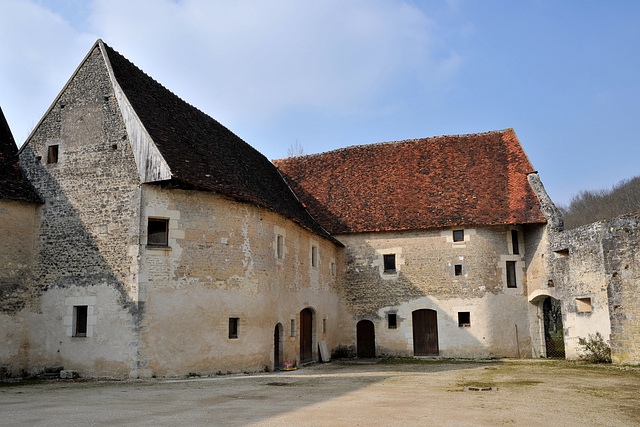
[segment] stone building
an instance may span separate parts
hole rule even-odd
[[[559,217],[512,129],[471,135],[448,136],[362,146],[271,162],[215,120],[179,98],[98,39],[17,154],[4,118],[2,124],[0,212],[1,219],[0,268],[0,365],[6,373],[37,372],[48,366],[63,366],[89,376],[141,377],[275,369],[288,359],[299,364],[353,352],[360,357],[401,356],[486,357],[547,355],[542,301],[560,297],[559,267],[551,262],[561,228]],[[630,298],[622,283],[616,299]]]

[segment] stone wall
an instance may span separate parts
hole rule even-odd
[[[54,363],[92,375],[128,371],[130,364],[136,365],[137,262],[139,234],[140,190],[135,162],[104,61],[98,48],[90,53],[38,125],[20,154],[20,164],[45,201],[44,206],[38,208],[36,226],[35,265],[33,271],[29,363],[33,370]],[[73,309],[73,301],[95,301],[95,312],[88,317],[90,322],[97,318],[97,323],[86,337],[75,337],[69,333],[70,313]],[[48,155],[53,145],[58,147],[57,161],[52,162]],[[113,364],[125,366],[114,372]]]
[[[27,367],[27,361],[30,348],[28,338],[30,304],[31,298],[30,289],[33,254],[33,233],[35,225],[35,213],[37,205],[16,201],[0,199],[0,257],[0,377],[17,375]]]
[[[639,215],[627,215],[609,220],[601,221],[570,230],[551,234],[549,257],[549,267],[554,286],[554,297],[562,300],[563,320],[567,358],[577,358],[582,354],[577,340],[599,331],[603,337],[611,342],[613,361],[619,363],[639,363],[638,349],[640,340],[640,320],[637,299],[639,287],[637,260],[640,240],[638,231]]]
[[[345,309],[334,290],[343,268],[341,247],[304,229],[278,214],[213,193],[167,189],[152,185],[144,185],[143,218],[169,219],[169,247],[147,247],[145,225],[141,231],[143,248],[141,254],[140,293],[147,304],[142,336],[146,346],[143,351],[148,363],[142,375],[185,375],[191,372],[202,374],[232,371],[273,369],[274,329],[279,324],[282,328],[282,360],[299,361],[300,311],[310,307],[314,314],[314,357],[317,361],[317,344],[324,340],[330,348],[337,346],[342,339],[339,325]],[[229,338],[229,318],[238,318],[238,338]],[[316,245],[318,252],[317,266],[311,266],[311,247]],[[282,256],[277,256],[277,235],[283,238]]]
[[[378,355],[413,356],[412,311],[423,308],[437,310],[440,355],[455,357],[526,356],[531,354],[529,335],[527,292],[528,248],[537,246],[528,243],[529,233],[536,239],[536,227],[523,227],[496,226],[464,228],[464,242],[453,242],[453,229],[438,229],[412,232],[344,234],[337,236],[346,246],[346,274],[342,296],[354,313],[351,328],[351,340],[355,345],[357,320],[366,319],[374,321]],[[516,262],[517,288],[507,288],[506,261]],[[383,259],[384,254],[396,254],[396,272],[384,272]],[[519,231],[519,254],[514,254],[511,242],[511,229]],[[459,312],[470,312],[471,326],[459,327]],[[398,324],[396,329],[388,329],[387,320],[388,313],[396,314]],[[456,275],[456,264],[461,266],[461,275]]]
[[[640,288],[640,214],[617,217],[602,224],[602,242],[604,258],[605,274],[607,282],[607,293],[609,300],[609,311],[611,326],[611,341],[613,361],[617,363],[634,364],[640,363],[640,306],[639,302]]]

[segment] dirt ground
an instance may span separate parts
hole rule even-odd
[[[640,368],[622,368],[562,361],[532,360],[506,360],[491,362],[410,361],[385,361],[375,364],[336,362],[308,366],[296,371],[194,378],[123,381],[52,380],[19,384],[0,383],[0,425],[219,425],[242,426],[294,425],[341,426],[406,425],[474,425],[615,426],[640,425]],[[494,387],[493,391],[463,391],[466,388]]]

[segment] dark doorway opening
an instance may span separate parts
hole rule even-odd
[[[375,358],[375,330],[373,322],[366,320],[362,320],[357,323],[357,354],[358,358]]]
[[[437,311],[426,309],[415,310],[412,314],[413,328],[414,354],[416,356],[422,356],[439,355],[437,323]]]
[[[543,303],[544,330],[546,354],[548,358],[565,358],[565,354],[564,337],[562,319],[561,301],[548,296]]]
[[[282,338],[283,334],[283,327],[279,322],[274,329],[274,359],[273,357],[274,365],[274,371],[283,367],[283,342]]]

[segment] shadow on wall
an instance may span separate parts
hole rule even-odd
[[[114,289],[119,296],[117,303],[130,319],[125,323],[129,337],[129,352],[132,360],[116,360],[111,363],[121,363],[125,370],[145,363],[138,358],[138,348],[144,313],[144,302],[137,302],[136,290],[125,284],[137,257],[128,255],[127,247],[139,239],[138,226],[134,236],[129,233],[137,216],[132,210],[131,198],[135,196],[130,193],[119,199],[113,189],[109,187],[111,177],[99,177],[100,165],[95,165],[93,176],[69,173],[69,169],[77,165],[43,165],[41,158],[34,153],[30,144],[23,148],[20,157],[21,165],[45,201],[45,205],[39,208],[34,261],[33,301],[34,311],[44,318],[45,331],[32,331],[31,336],[45,336],[46,342],[60,342],[60,347],[54,346],[49,350],[37,349],[36,353],[44,355],[36,364],[60,363],[69,369],[74,369],[74,362],[65,361],[63,345],[66,328],[61,321],[59,326],[51,325],[50,319],[59,319],[69,313],[65,312],[43,312],[43,296],[48,292],[66,288],[65,298],[95,296],[96,287],[108,287]],[[66,188],[54,177],[56,168],[65,168]],[[93,341],[94,360],[101,358],[100,345]],[[57,301],[55,309],[63,308],[66,301]],[[85,213],[81,214],[75,205],[80,205]],[[42,367],[30,366],[31,371]],[[34,350],[38,343],[31,343]],[[70,199],[69,193],[73,194],[74,200]],[[95,312],[102,310],[96,306]],[[117,217],[121,221],[112,221]]]

